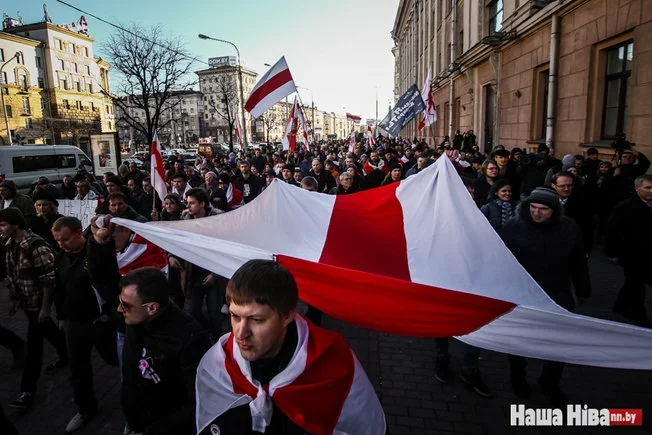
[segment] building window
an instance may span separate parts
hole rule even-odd
[[[489,33],[492,34],[497,32],[502,29],[503,14],[503,0],[494,0],[489,6]]]
[[[94,112],[95,110],[94,103],[92,102],[90,102],[88,108],[89,106],[89,112]]]
[[[26,118],[25,121],[25,128],[30,129],[32,128],[32,119],[30,118]]]
[[[76,101],[76,109],[79,110],[83,110],[82,102],[80,101]]]
[[[77,63],[74,63],[73,61],[72,66],[72,70],[76,73],[78,73],[78,67]]]
[[[24,56],[22,52],[18,52],[16,56],[17,63],[20,64],[24,65],[25,64],[24,60]]]
[[[92,83],[88,83],[88,91],[89,93],[93,93],[93,85]]]
[[[86,65],[85,68],[86,72],[87,73],[85,74],[90,76],[91,74],[90,70],[90,66]]]
[[[630,94],[629,89],[633,56],[633,42],[629,41],[607,50],[607,59],[605,83],[605,94],[603,110],[602,135],[602,139],[612,139],[626,132],[627,109],[628,109]]]
[[[67,99],[63,99],[65,100],[62,100],[62,104],[65,109],[68,110],[70,109],[70,105],[68,100]]]
[[[4,53],[3,49],[0,48],[0,61],[4,61],[5,60]]]
[[[64,60],[60,59],[58,60],[59,66],[59,70],[64,71],[65,71],[65,64]]]
[[[5,105],[5,110],[8,118],[14,117],[13,116],[12,111],[12,107],[9,105]]]
[[[42,67],[41,64],[41,58],[38,56],[35,57],[37,68],[41,68]]]
[[[38,87],[42,89],[44,88],[44,79],[39,77],[37,80],[38,82]]]
[[[83,47],[84,55],[84,56],[89,57],[89,54],[88,47]]]
[[[31,109],[29,99],[28,97],[22,97],[22,102],[23,114],[28,115],[32,114],[31,113]]]
[[[83,91],[82,90],[82,86],[80,82],[78,81],[76,81],[75,84],[75,89],[79,92]]]
[[[62,50],[63,49],[62,42],[60,39],[55,39],[55,46],[58,50]]]
[[[532,108],[534,115],[533,129],[531,132],[532,139],[537,140],[544,140],[546,136],[546,129],[548,113],[549,69],[548,64],[535,69],[534,97],[532,103]]]
[[[7,73],[4,71],[3,71],[1,76],[0,77],[0,83],[3,84],[7,84]]]
[[[68,83],[66,78],[65,77],[60,79],[60,88],[64,90],[67,90],[68,88]]]

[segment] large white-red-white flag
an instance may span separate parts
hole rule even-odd
[[[241,129],[238,116],[236,114],[234,121],[234,128],[237,136],[237,140],[242,147],[243,143]]]
[[[420,122],[418,126],[418,130],[422,130],[424,128],[429,126],[434,123],[437,119],[437,115],[432,94],[432,68],[429,68],[427,77],[423,87],[422,94],[422,98],[426,107],[423,118]]]
[[[369,145],[374,146],[375,146],[376,143],[375,140],[371,126],[368,126],[367,131],[367,136]]]
[[[245,109],[250,113],[253,118],[257,118],[279,101],[294,92],[296,92],[296,87],[284,56],[277,63],[273,65],[267,73],[259,80],[245,104]]]
[[[167,196],[167,188],[165,180],[165,173],[160,144],[156,131],[155,130],[151,146],[150,153],[151,168],[150,172],[151,176],[151,182],[154,189],[157,193],[160,200],[164,203],[165,196]]]
[[[273,183],[255,200],[232,212],[190,221],[153,222],[145,224],[123,219],[115,219],[120,225],[127,226],[173,254],[219,275],[229,277],[249,259],[273,259],[286,267],[297,280],[300,299],[330,316],[365,328],[390,334],[419,337],[455,337],[469,344],[498,352],[583,365],[652,370],[652,330],[590,317],[567,311],[555,303],[517,261],[473,201],[449,159],[439,159],[433,165],[402,181],[349,195],[326,195],[295,188],[285,183]],[[355,234],[366,243],[351,244],[350,234]],[[401,294],[401,310],[396,309],[396,294]],[[307,239],[312,243],[295,243]]]
[[[296,147],[296,140],[298,129],[298,116],[301,116],[300,110],[297,103],[296,96],[295,100],[291,110],[290,111],[283,138],[282,141],[283,149],[286,150],[294,151]]]

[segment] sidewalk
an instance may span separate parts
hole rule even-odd
[[[510,404],[519,403],[511,391],[506,355],[488,351],[482,352],[480,365],[485,381],[495,394],[492,399],[484,399],[468,389],[457,377],[462,359],[462,346],[454,340],[451,344],[451,382],[443,387],[433,376],[434,360],[434,340],[396,337],[367,330],[326,317],[325,327],[341,332],[348,340],[376,388],[386,413],[390,435],[415,434],[497,434],[542,433],[615,434],[640,435],[652,433],[652,371],[617,370],[580,366],[566,366],[562,385],[571,402],[598,408],[643,408],[643,427],[630,428],[556,428],[516,429],[509,426]],[[35,406],[23,415],[6,406],[19,392],[20,372],[10,372],[11,353],[0,347],[0,400],[7,414],[22,434],[36,435],[62,433],[68,421],[76,412],[66,370],[52,375],[43,375],[40,381]],[[124,423],[120,407],[119,369],[107,366],[95,353],[94,358],[95,388],[101,412],[81,434],[120,434]],[[607,262],[602,253],[596,252],[591,260],[591,274],[594,293],[588,304],[579,311],[583,314],[620,321],[625,319],[611,313],[611,307],[623,280],[621,269]],[[0,323],[24,337],[26,325],[24,314],[19,313],[14,317],[7,317],[6,290],[2,286],[0,293]],[[532,399],[524,403],[529,407],[549,407],[536,382],[542,364],[537,360],[529,360],[528,377],[532,390]],[[46,364],[54,358],[54,350],[46,343],[44,360]]]

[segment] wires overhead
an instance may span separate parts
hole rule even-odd
[[[89,16],[97,20],[115,28],[119,30],[142,39],[152,44],[173,52],[189,60],[200,63],[205,65],[210,66],[208,63],[196,57],[193,57],[185,53],[179,51],[173,48],[160,43],[149,39],[142,35],[136,33],[117,24],[115,24],[96,15],[92,13],[83,10],[62,0],[56,0],[57,2],[62,4],[77,11]]]

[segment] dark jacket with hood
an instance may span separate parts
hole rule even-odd
[[[588,266],[579,227],[573,220],[562,215],[561,207],[556,207],[553,216],[546,222],[539,224],[532,220],[529,210],[530,201],[523,201],[518,207],[516,217],[499,230],[499,234],[507,246],[519,262],[550,297],[558,304],[564,308],[571,310],[576,307],[571,288],[572,283],[578,298],[588,297],[591,293]]]

